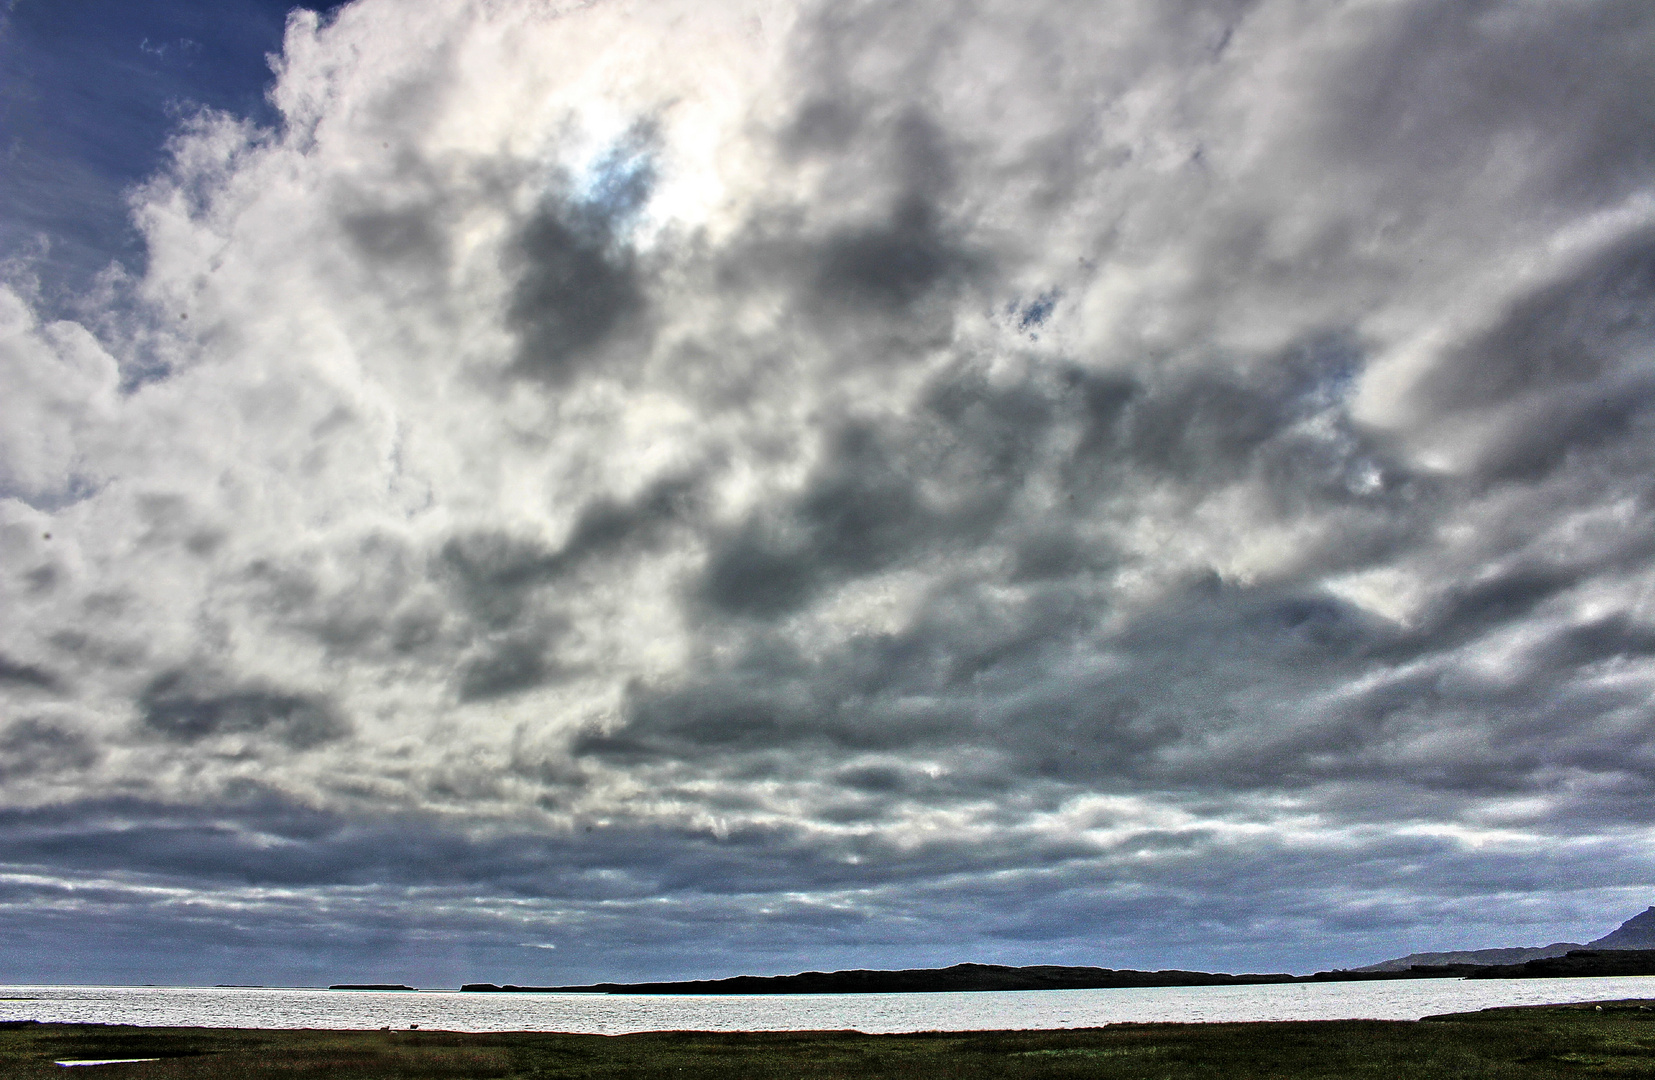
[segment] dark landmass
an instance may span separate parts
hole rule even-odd
[[[1368,979],[1405,977],[1491,979],[1632,976],[1655,976],[1655,949],[1623,950],[1573,950],[1562,956],[1540,958],[1517,964],[1493,965],[1459,964],[1437,965],[1416,965],[1405,972],[1353,972],[1340,974]]]
[[[1039,966],[1013,967],[965,963],[942,969],[913,969],[890,971],[855,970],[775,976],[739,976],[726,979],[626,984],[606,983],[579,986],[533,987],[476,983],[463,985],[461,990],[477,992],[573,992],[625,994],[798,994],[922,992],[1232,985],[1293,982],[1296,977],[1286,974],[1250,974],[1238,975],[1172,970],[1150,972],[1089,967]]]
[[[511,984],[469,983],[460,987],[464,992],[656,994],[826,994],[1123,988],[1365,981],[1431,978],[1543,978],[1621,975],[1655,975],[1655,950],[1575,950],[1561,957],[1543,958],[1510,965],[1447,964],[1414,966],[1406,970],[1335,970],[1300,976],[1282,973],[1238,975],[1177,970],[1145,971],[1044,965],[1024,967],[960,964],[948,968],[887,971],[854,970],[764,977],[744,976],[713,980],[624,984],[615,983],[563,986],[522,986]]]
[[[417,988],[401,984],[335,984],[328,987],[332,990],[362,990],[385,991],[413,991]]]
[[[1395,1080],[1399,1077],[1452,1077],[1458,1080],[1538,1080],[1592,1076],[1655,1077],[1655,1002],[1637,1000],[1490,1010],[1409,1021],[1344,1021],[1184,1024],[1118,1024],[1092,1029],[866,1035],[854,1032],[645,1033],[617,1036],[524,1032],[269,1030],[45,1024],[24,1020],[0,1023],[0,1078],[62,1076],[56,1060],[161,1059],[104,1068],[130,1080],[284,1080],[344,1076],[365,1080],[531,1080],[537,1078],[716,1080],[827,1080],[831,1078],[1084,1078],[1207,1077],[1226,1080]]]
[[[1382,972],[1405,971],[1416,966],[1438,966],[1461,965],[1490,966],[1519,964],[1530,960],[1562,956],[1571,951],[1588,947],[1580,943],[1558,942],[1546,946],[1502,948],[1417,953],[1353,969],[1358,972]]]
[[[1655,949],[1618,949],[1614,950],[1576,950],[1559,957],[1537,959],[1514,965],[1477,968],[1466,974],[1467,978],[1541,978],[1607,976],[1655,976]]]

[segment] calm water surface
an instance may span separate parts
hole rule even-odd
[[[1655,999],[1655,976],[1516,980],[1420,980],[1362,983],[955,993],[741,996],[526,994],[126,987],[0,986],[0,1002],[0,1019],[172,1026],[359,1029],[385,1026],[464,1031],[536,1030],[606,1034],[661,1030],[856,1030],[873,1034],[933,1030],[1056,1029],[1124,1022],[1205,1022],[1364,1018],[1403,1019],[1499,1006],[1646,997]]]

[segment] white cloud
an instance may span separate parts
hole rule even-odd
[[[336,812],[431,811],[470,828],[582,829],[591,822],[878,841],[891,851],[1084,836],[1068,819],[1100,795],[1132,794],[1112,829],[1160,836],[1314,832],[1301,811],[1236,800],[1281,791],[1321,807],[1330,844],[1352,820],[1384,829],[1394,808],[1347,799],[1349,782],[1395,784],[1413,835],[1461,836],[1484,788],[1543,788],[1568,769],[1646,775],[1564,736],[1582,700],[1615,715],[1651,683],[1641,597],[1649,436],[1650,173],[1619,76],[1641,79],[1637,47],[1594,48],[1655,32],[1648,15],[1614,5],[1601,26],[1571,7],[1259,3],[935,5],[356,3],[327,18],[293,15],[272,94],[282,129],[204,114],[178,132],[167,169],[132,195],[148,270],[83,326],[41,323],[22,294],[0,291],[0,481],[8,546],[1,687],[18,740],[59,747],[3,798],[21,806],[115,793],[210,806],[257,786]],[[1542,46],[1574,75],[1572,97],[1517,61]],[[1500,640],[1519,640],[1497,688],[1475,677]],[[1616,745],[1643,762],[1645,722],[1620,720]],[[1608,658],[1620,665],[1607,695],[1574,668]],[[1569,524],[1621,506],[1619,539]],[[1589,593],[1590,619],[1555,614]]]
[[[97,449],[115,409],[117,370],[115,362],[81,325],[64,322],[40,326],[24,298],[9,288],[0,287],[0,376],[10,392],[0,431],[0,490],[10,497],[22,497],[49,504],[72,499],[78,490],[97,485],[102,476],[94,470]]]

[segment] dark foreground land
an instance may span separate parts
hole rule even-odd
[[[0,1077],[147,1080],[297,1078],[675,1078],[679,1080],[811,1080],[830,1077],[971,1078],[1076,1077],[1111,1078],[1443,1078],[1523,1080],[1527,1078],[1655,1076],[1655,1002],[1631,1001],[1489,1010],[1412,1022],[1352,1021],[1193,1025],[1124,1024],[1088,1030],[864,1035],[846,1032],[784,1033],[653,1033],[613,1037],[543,1033],[466,1034],[419,1031],[336,1032],[150,1028],[14,1023],[0,1025]],[[90,1067],[85,1077],[52,1064],[56,1060],[160,1056],[163,1061]]]

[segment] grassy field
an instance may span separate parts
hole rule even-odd
[[[1418,1022],[1344,1021],[1201,1025],[1124,1024],[1084,1030],[863,1035],[845,1032],[783,1033],[653,1033],[613,1037],[543,1033],[462,1034],[431,1031],[278,1031],[235,1029],[168,1029],[88,1025],[0,1024],[0,1077],[148,1080],[298,1078],[580,1078],[665,1077],[677,1080],[809,1080],[832,1077],[961,1078],[1086,1077],[1109,1078],[1406,1078],[1655,1077],[1655,1001],[1490,1010]],[[52,1064],[55,1060],[160,1057],[157,1062],[86,1067],[85,1077]]]

